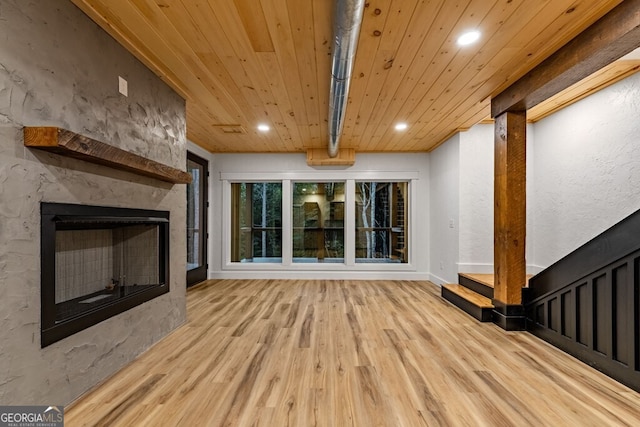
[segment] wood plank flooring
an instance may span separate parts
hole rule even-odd
[[[76,401],[65,413],[66,426],[413,426],[640,426],[640,395],[525,332],[506,332],[492,324],[481,324],[441,299],[438,287],[428,282],[391,281],[265,280],[223,280],[207,282],[187,292],[189,322],[164,339],[99,387]]]

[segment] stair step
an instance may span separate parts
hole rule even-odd
[[[494,307],[490,299],[459,284],[443,284],[441,290],[441,296],[445,299],[464,311],[481,322],[488,322],[492,320],[492,312]]]
[[[485,297],[490,299],[494,297],[493,274],[474,274],[458,273],[458,283]]]

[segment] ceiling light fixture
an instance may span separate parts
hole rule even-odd
[[[397,123],[395,126],[395,130],[400,131],[406,130],[408,126],[406,123],[402,122],[401,123]]]
[[[466,46],[474,43],[479,40],[480,36],[481,35],[479,31],[475,30],[471,31],[466,32],[460,36],[457,40],[458,45],[462,46]]]
[[[257,127],[258,130],[262,132],[266,132],[270,130],[270,127],[268,125],[264,124],[259,124]]]

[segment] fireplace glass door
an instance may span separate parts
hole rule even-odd
[[[61,321],[90,311],[97,307],[145,290],[160,283],[158,264],[158,226],[146,224],[124,224],[117,226],[111,226],[100,229],[80,230],[57,230],[56,235],[56,296],[56,321]]]
[[[168,212],[62,204],[42,203],[42,346],[49,344],[168,291]]]

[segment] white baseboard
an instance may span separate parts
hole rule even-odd
[[[451,283],[451,281],[444,279],[432,273],[430,273],[429,276],[429,280],[435,284],[439,286],[440,286],[443,284]]]
[[[422,273],[411,271],[372,271],[370,272],[364,271],[281,271],[221,271],[209,272],[209,279],[285,279],[308,280],[324,279],[329,280],[430,280],[430,275],[427,273]]]
[[[265,270],[255,271],[238,270],[234,271],[210,271],[208,275],[208,279],[281,279],[308,280],[322,279],[333,280],[428,280],[437,285],[449,283],[455,283],[457,279],[452,282],[432,273],[409,271],[313,271],[306,270],[292,271],[271,271]],[[493,265],[483,264],[459,264],[459,271],[470,273],[489,274],[493,274]],[[544,269],[544,267],[532,265],[527,265],[527,274],[531,274],[535,275]]]

